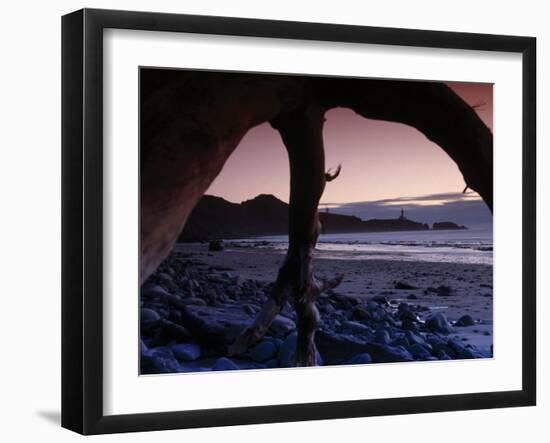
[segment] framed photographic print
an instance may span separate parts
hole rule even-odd
[[[84,434],[91,434],[535,405],[536,396],[535,315],[535,38],[232,18],[84,9],[62,17],[63,248],[62,341],[62,426]]]

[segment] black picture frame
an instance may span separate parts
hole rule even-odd
[[[62,20],[62,426],[83,434],[93,434],[327,419],[536,405],[536,400],[536,156],[535,152],[536,110],[536,38],[525,37],[310,23],[142,12],[83,9],[64,16]],[[108,28],[325,41],[508,52],[521,54],[523,67],[522,128],[523,171],[522,368],[522,390],[511,391],[298,404],[277,405],[106,416],[103,412],[103,349],[102,326],[103,247],[102,120],[103,30]]]

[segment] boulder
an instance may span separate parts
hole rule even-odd
[[[318,350],[326,364],[337,364],[349,360],[358,354],[368,352],[366,345],[366,341],[352,335],[344,334],[339,334],[331,331],[319,330],[315,336],[315,342]]]
[[[151,309],[147,308],[142,308],[140,311],[140,326],[143,331],[150,331],[154,329],[160,325],[161,318],[157,312]]]
[[[178,361],[184,361],[184,362],[197,360],[201,354],[201,349],[199,345],[191,343],[187,343],[185,344],[177,344],[172,346],[171,349],[174,355]]]
[[[366,307],[361,305],[358,305],[354,307],[352,311],[352,315],[355,320],[367,320],[371,319],[371,315],[367,308]]]
[[[475,324],[475,322],[473,318],[469,315],[464,315],[458,319],[455,323],[455,326],[463,327],[476,325]]]
[[[425,360],[432,356],[430,351],[426,346],[418,344],[414,344],[410,346],[407,349],[415,359],[424,360]]]
[[[427,342],[426,341],[423,336],[419,333],[414,332],[410,330],[406,330],[405,333],[405,337],[411,345],[416,344],[423,345]]]
[[[225,357],[222,357],[217,360],[212,368],[213,372],[214,371],[239,370],[239,366],[234,362],[230,359]]]
[[[401,346],[395,346],[395,347],[387,345],[375,343],[368,343],[366,346],[368,352],[371,356],[374,363],[379,363],[402,362],[413,361],[413,357],[407,349]]]
[[[341,327],[349,331],[350,333],[360,335],[367,336],[369,337],[373,335],[373,331],[370,327],[365,325],[365,324],[354,321],[345,321],[341,323]]]
[[[450,287],[445,285],[441,285],[436,288],[430,287],[425,290],[425,293],[434,293],[438,296],[449,296],[453,294],[453,289]]]
[[[157,348],[151,349],[141,353],[140,364],[140,374],[148,374],[171,373],[179,372],[180,368],[178,362],[169,348],[161,347]]]
[[[452,332],[452,328],[446,317],[443,313],[436,313],[429,316],[426,321],[426,326],[430,331],[442,334],[447,335]]]
[[[163,319],[161,320],[164,332],[167,336],[179,342],[184,341],[188,341],[191,337],[191,333],[184,327],[178,324],[168,320]]]
[[[251,324],[253,317],[247,314],[240,305],[228,304],[227,305],[211,306],[197,306],[193,305],[187,306],[181,312],[182,325],[189,329],[200,343],[207,347],[223,347],[233,342],[241,332]]]
[[[469,347],[464,346],[462,343],[455,339],[448,340],[448,345],[455,351],[457,359],[471,359],[484,356],[481,353],[475,352],[475,350]]]
[[[296,330],[296,325],[294,321],[286,317],[281,315],[277,315],[271,324],[268,330],[268,333],[276,337],[283,338],[287,336],[289,332]]]
[[[270,340],[263,340],[250,349],[248,353],[251,359],[257,362],[264,362],[269,360],[273,358],[277,355],[277,346]]]
[[[372,363],[372,359],[369,353],[363,353],[355,356],[346,362],[345,364],[353,365],[368,364]]]
[[[209,242],[209,245],[208,250],[211,251],[216,251],[216,252],[225,250],[224,249],[224,245],[222,240],[213,240]]]
[[[382,305],[384,306],[388,304],[388,301],[386,297],[382,295],[378,295],[376,296],[372,296],[370,300],[380,305]]]
[[[382,344],[386,345],[390,343],[391,339],[389,332],[385,329],[380,329],[376,331],[375,338],[376,343]]]
[[[395,285],[395,289],[402,290],[413,290],[418,288],[406,282],[397,282]]]
[[[147,299],[153,299],[162,298],[169,294],[165,289],[158,285],[153,283],[147,283],[142,286],[140,293],[142,298]]]

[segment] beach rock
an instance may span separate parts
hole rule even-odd
[[[378,296],[371,297],[370,301],[372,301],[380,305],[384,305],[384,306],[388,304],[387,298],[385,296],[381,295],[376,295]]]
[[[140,363],[140,373],[145,374],[172,373],[179,372],[180,367],[176,359],[170,349],[162,347],[163,348],[157,348],[151,349],[141,354]]]
[[[416,333],[410,330],[406,330],[405,333],[405,337],[410,344],[412,345],[416,344],[423,345],[427,342],[426,341],[423,336],[419,333]]]
[[[415,294],[410,294],[407,296],[407,300],[408,299],[414,300],[418,298]]]
[[[243,304],[243,309],[248,315],[253,316],[256,312],[254,308],[250,305],[248,304],[244,305]]]
[[[431,353],[429,349],[422,345],[418,344],[414,344],[410,346],[407,349],[415,359],[425,360],[426,359],[430,357],[431,357]]]
[[[206,347],[217,347],[224,346],[234,341],[241,332],[250,325],[252,321],[252,317],[245,312],[240,305],[225,304],[217,306],[187,306],[182,311],[182,325],[189,329],[198,340]]]
[[[371,319],[371,315],[369,311],[364,306],[358,305],[354,307],[352,311],[352,315],[355,320],[367,320]]]
[[[413,357],[408,350],[401,346],[396,346],[394,347],[387,345],[375,343],[366,344],[367,351],[371,356],[374,363],[379,363],[402,362],[413,361]]]
[[[443,285],[441,285],[436,288],[430,287],[425,290],[425,293],[434,293],[438,296],[448,296],[452,295],[453,291],[451,287]]]
[[[400,282],[402,281],[395,283],[395,289],[402,290],[413,290],[418,288],[406,282]]]
[[[373,330],[369,327],[361,323],[354,321],[343,321],[341,327],[349,331],[350,333],[355,334],[361,335],[372,336],[373,334]]]
[[[457,340],[453,339],[449,339],[447,343],[453,350],[456,354],[456,358],[461,359],[471,359],[476,358],[477,353],[476,353],[470,348],[465,346]]]
[[[447,335],[452,332],[452,328],[446,317],[443,313],[437,313],[430,315],[426,321],[426,327],[431,331]]]
[[[205,306],[207,305],[206,301],[200,298],[196,297],[191,297],[187,298],[181,299],[180,303],[184,306],[188,306],[192,305],[197,306]]]
[[[355,356],[351,359],[346,362],[345,364],[355,365],[364,364],[368,364],[372,363],[372,359],[369,353],[362,353]]]
[[[160,281],[162,283],[165,285],[169,286],[172,282],[172,277],[167,273],[160,272],[162,273],[157,273],[156,276]]]
[[[382,344],[386,345],[390,343],[391,339],[390,335],[386,329],[380,329],[376,331],[375,338],[376,343]]]
[[[217,360],[212,368],[213,371],[215,371],[238,370],[240,368],[231,359],[224,357],[222,357]]]
[[[379,308],[371,312],[371,316],[373,321],[378,322],[382,322],[388,319],[387,313],[383,308],[379,307]]]
[[[417,323],[416,321],[413,321],[407,318],[404,318],[402,321],[401,328],[404,330],[410,330],[416,332],[418,332],[418,328]]]
[[[454,350],[447,344],[447,341],[435,336],[431,336],[427,338],[427,342],[432,348],[432,354],[439,357],[439,354],[442,352],[446,354],[451,357],[453,357],[456,355]]]
[[[270,340],[264,340],[257,344],[249,351],[249,355],[251,359],[257,362],[264,362],[271,359],[277,355],[277,346]]]
[[[400,320],[403,321],[407,319],[413,322],[418,322],[419,320],[418,316],[413,312],[413,308],[409,305],[406,303],[400,303],[398,307],[398,315]]]
[[[366,345],[366,341],[352,335],[344,334],[340,334],[330,331],[320,330],[316,332],[315,341],[318,350],[326,364],[335,364],[350,360],[354,356],[368,351]]]
[[[151,330],[159,326],[161,318],[157,312],[151,309],[145,308],[140,309],[140,321],[141,329],[146,332]]]
[[[191,334],[189,330],[182,326],[169,320],[163,319],[161,321],[163,329],[167,336],[179,342],[183,341],[187,341],[191,339]]]
[[[185,344],[177,344],[172,346],[171,349],[174,355],[178,361],[192,361],[196,360],[200,357],[201,353],[201,349],[199,345],[191,343],[187,343]]]
[[[469,315],[464,315],[458,319],[455,323],[455,326],[463,327],[467,326],[471,326],[475,325],[475,322],[473,318]]]
[[[224,245],[222,240],[213,240],[209,242],[209,246],[208,250],[211,251],[223,251],[224,249]]]
[[[366,309],[369,313],[370,314],[375,311],[379,309],[380,309],[380,305],[376,302],[371,300],[369,301],[368,301],[366,305]]]
[[[163,298],[165,296],[170,294],[164,289],[160,286],[156,284],[151,283],[147,283],[142,286],[140,293],[142,298],[149,299]]]
[[[296,325],[294,321],[286,317],[281,315],[277,315],[271,324],[267,332],[275,337],[284,338],[288,335],[288,333],[296,329]]]
[[[438,352],[437,356],[439,360],[452,360],[452,358],[444,351],[442,350]]]
[[[261,369],[266,367],[263,363],[250,361],[248,360],[238,359],[240,360],[233,360],[233,362],[237,367],[239,369]]]
[[[402,346],[406,348],[410,345],[409,341],[402,335],[399,336],[395,338],[389,343],[388,344],[392,346]]]

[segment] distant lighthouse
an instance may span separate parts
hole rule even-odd
[[[405,209],[401,208],[401,212],[400,215],[399,220],[407,220],[404,214],[404,210]]]

